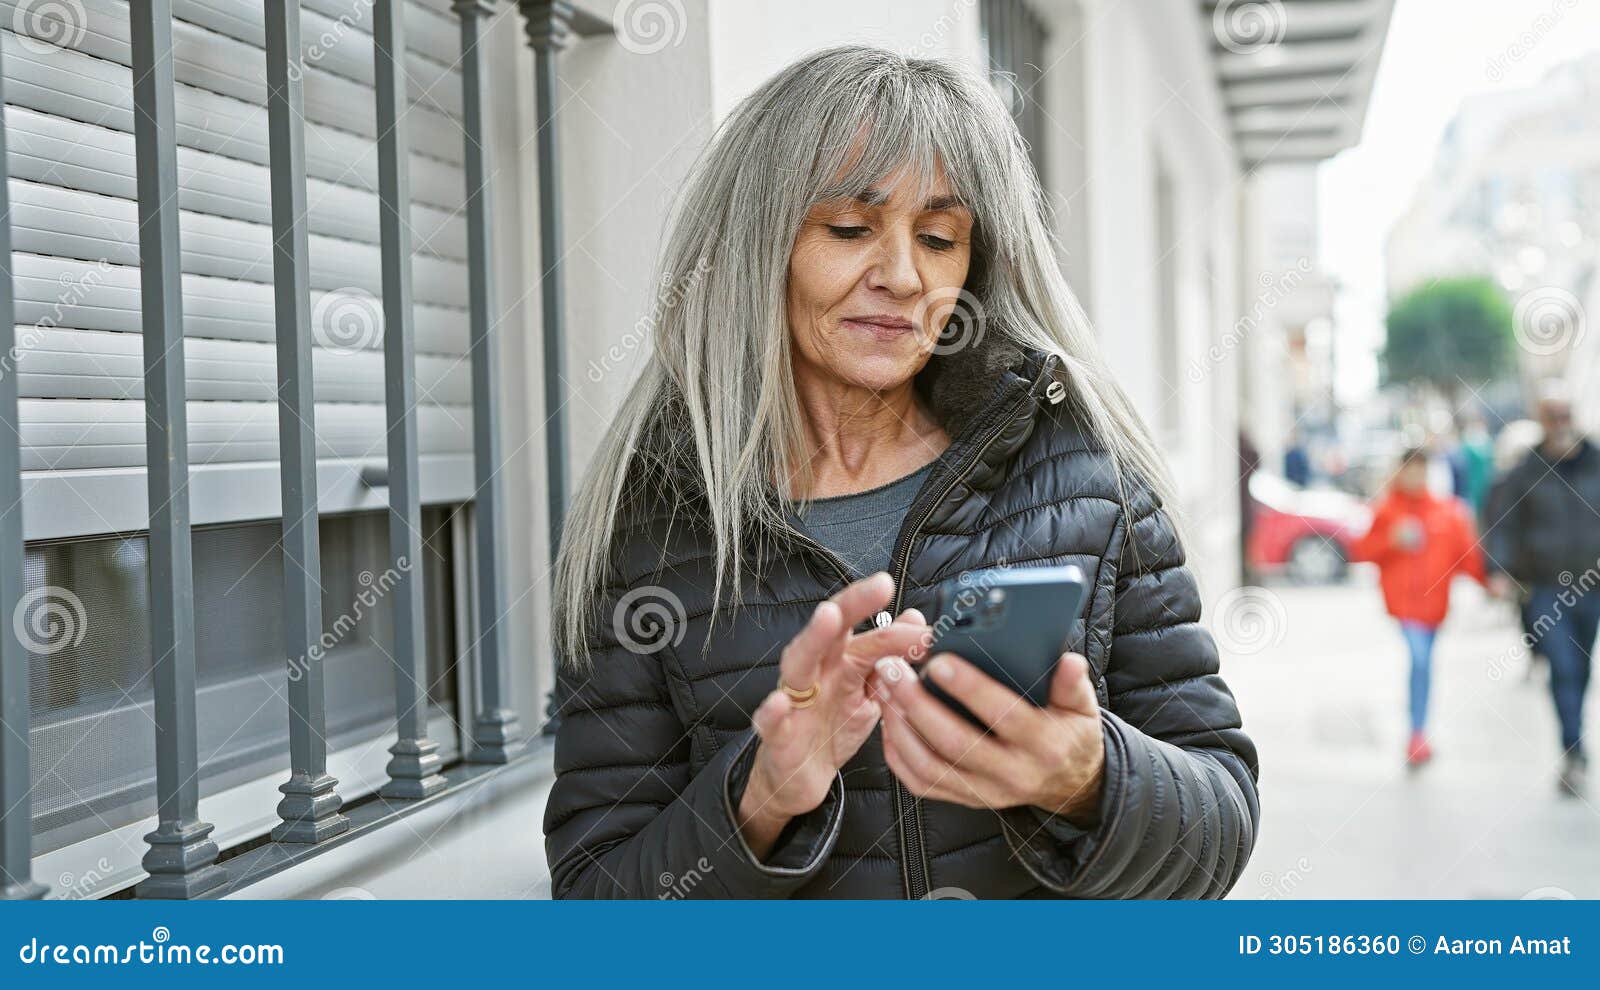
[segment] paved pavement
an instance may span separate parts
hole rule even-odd
[[[1358,572],[1351,584],[1328,588],[1272,587],[1261,598],[1222,597],[1211,603],[1210,623],[1224,650],[1224,673],[1240,701],[1247,727],[1261,750],[1262,826],[1252,863],[1232,896],[1248,898],[1480,898],[1565,897],[1600,898],[1600,766],[1584,798],[1561,797],[1554,784],[1560,749],[1543,669],[1529,679],[1510,608],[1488,600],[1470,582],[1456,586],[1456,609],[1437,642],[1431,718],[1435,760],[1416,772],[1405,767],[1407,661],[1399,632],[1382,611],[1373,575]],[[1588,737],[1600,741],[1600,698],[1590,697]]]

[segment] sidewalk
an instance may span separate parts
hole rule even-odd
[[[1438,640],[1430,719],[1436,759],[1418,772],[1404,766],[1407,661],[1399,634],[1382,610],[1372,574],[1358,572],[1350,585],[1327,588],[1273,587],[1259,612],[1273,629],[1225,630],[1221,614],[1207,618],[1224,648],[1224,674],[1238,696],[1248,729],[1260,748],[1263,822],[1254,857],[1233,898],[1443,898],[1600,897],[1600,772],[1592,773],[1590,792],[1583,800],[1557,794],[1558,736],[1543,669],[1528,681],[1511,612],[1468,584],[1457,585],[1456,611]],[[1598,739],[1600,700],[1590,699],[1590,737]]]

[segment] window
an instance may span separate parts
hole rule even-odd
[[[1044,46],[1047,35],[1044,24],[1022,0],[983,0],[980,12],[981,30],[988,59],[990,78],[1016,122],[1027,145],[1036,174],[1044,175],[1044,136],[1041,83],[1044,65]]]

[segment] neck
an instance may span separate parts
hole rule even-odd
[[[871,489],[911,473],[937,458],[949,444],[949,437],[918,396],[911,380],[881,392],[849,383],[813,369],[796,366],[795,383],[812,480],[807,491],[791,489],[791,497],[827,497]]]

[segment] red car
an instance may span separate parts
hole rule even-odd
[[[1257,470],[1251,477],[1248,491],[1253,512],[1247,544],[1247,558],[1253,571],[1259,575],[1282,574],[1300,583],[1324,583],[1341,580],[1345,576],[1353,542],[1366,532],[1372,515],[1364,502],[1342,491],[1300,488],[1278,476]]]

